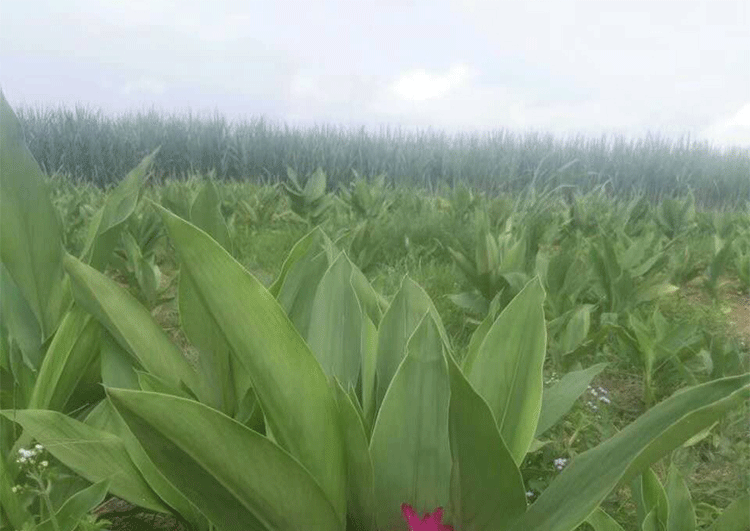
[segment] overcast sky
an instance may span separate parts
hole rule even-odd
[[[383,125],[448,131],[529,130],[566,134],[642,136],[649,132],[674,138],[687,134],[720,145],[750,146],[750,0],[546,1],[418,1],[398,0],[346,1],[275,1],[57,0],[2,0],[0,7],[0,85],[11,105],[51,106],[80,104],[113,113],[154,107],[169,112],[222,112],[230,119],[265,116],[273,121],[301,125],[324,124],[377,128]]]

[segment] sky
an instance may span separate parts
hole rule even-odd
[[[708,141],[713,145],[750,147],[750,0],[678,0],[614,1],[605,0],[445,1],[372,0],[368,1],[137,0],[11,1],[0,2],[0,87],[12,106],[51,107],[80,105],[112,115],[154,108],[165,113],[223,114],[231,120],[264,117],[273,122],[299,126],[326,125],[379,130],[383,127],[465,133],[499,130],[569,135],[685,138]]]

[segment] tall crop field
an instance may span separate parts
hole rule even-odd
[[[162,148],[153,168],[157,176],[183,177],[193,172],[215,171],[220,180],[276,181],[285,176],[288,165],[304,176],[321,167],[333,188],[352,180],[353,170],[364,176],[386,175],[393,184],[434,189],[439,185],[466,182],[477,190],[517,192],[533,182],[539,189],[562,184],[577,185],[585,192],[605,182],[611,194],[628,196],[633,191],[644,192],[653,200],[684,194],[691,187],[699,205],[726,207],[741,206],[750,195],[750,150],[738,148],[722,151],[686,138],[678,141],[653,136],[642,139],[569,137],[564,139],[537,133],[521,134],[500,130],[487,134],[460,134],[453,136],[431,131],[409,132],[387,129],[375,134],[366,131],[322,126],[305,129],[270,122],[262,118],[231,122],[221,115],[164,115],[155,111],[132,113],[114,117],[82,107],[50,109],[19,109],[18,114],[31,152],[47,174],[62,173],[103,187],[116,182],[159,144]]]

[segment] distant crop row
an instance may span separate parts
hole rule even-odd
[[[463,182],[481,190],[512,192],[525,188],[532,181],[539,187],[573,184],[587,191],[606,182],[612,194],[627,195],[636,190],[656,200],[693,190],[698,205],[732,207],[743,204],[750,195],[750,150],[737,148],[722,152],[704,143],[698,144],[687,139],[676,141],[655,137],[641,139],[573,137],[566,139],[535,133],[520,135],[501,130],[488,134],[464,134],[451,137],[443,133],[424,131],[416,133],[388,130],[379,134],[326,127],[303,129],[274,124],[262,119],[231,122],[217,113],[212,117],[166,115],[153,111],[112,117],[80,107],[74,109],[20,109],[18,114],[31,153],[48,174],[62,173],[103,187],[115,183],[158,145],[162,147],[153,167],[159,177],[182,177],[194,172],[206,173],[215,169],[217,179],[274,182],[285,179],[287,165],[306,175],[321,167],[332,187],[352,181],[353,171],[365,176],[386,175],[389,181],[403,185],[433,188],[440,184]]]

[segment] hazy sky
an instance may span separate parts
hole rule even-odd
[[[377,127],[383,125],[465,131],[505,130],[643,136],[649,131],[663,136],[708,139],[716,145],[735,144],[750,147],[750,0],[528,1],[276,1],[56,0],[2,0],[0,7],[0,85],[12,106],[76,104],[117,112],[154,107],[168,111],[221,112],[231,118],[263,115],[275,122]]]

